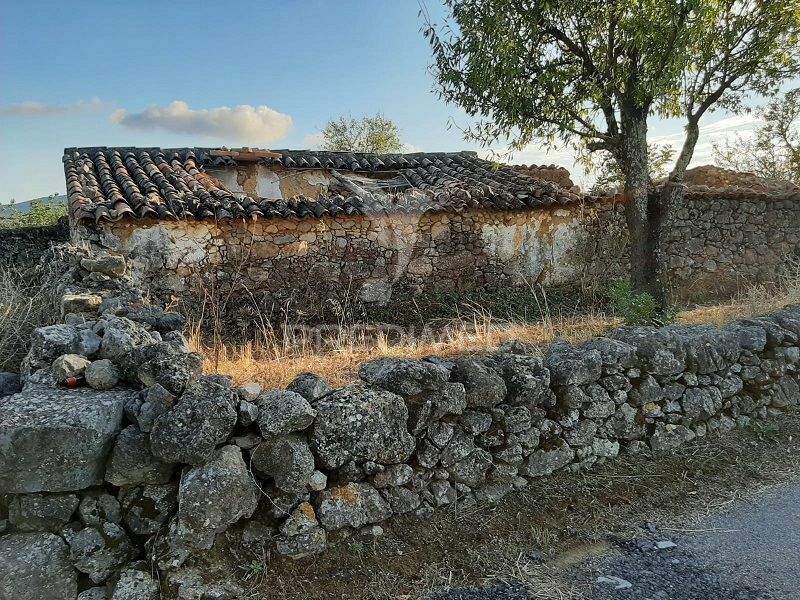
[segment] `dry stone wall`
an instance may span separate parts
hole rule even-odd
[[[63,243],[69,239],[69,230],[65,220],[62,222],[49,226],[8,229],[0,229],[0,267],[9,267],[21,270],[24,272],[33,271],[38,264],[41,257],[51,245]]]
[[[800,262],[800,201],[778,195],[745,197],[739,193],[731,196],[706,194],[702,197],[690,198],[674,211],[664,232],[665,242],[661,250],[661,260],[667,275],[667,280],[676,300],[695,301],[729,297],[744,287],[757,283],[774,283],[789,269],[796,273]]]
[[[235,522],[242,537],[296,560],[320,553],[344,532],[368,529],[397,515],[426,516],[446,506],[493,502],[556,471],[580,471],[626,453],[669,451],[696,438],[718,434],[797,406],[800,392],[800,305],[725,326],[622,327],[577,346],[558,340],[541,357],[521,343],[511,342],[486,355],[416,360],[383,358],[361,365],[358,381],[337,390],[313,374],[302,374],[284,390],[263,390],[253,383],[237,387],[226,377],[202,373],[201,358],[187,349],[180,317],[146,303],[128,276],[128,265],[121,256],[77,253],[65,284],[63,324],[37,329],[21,377],[22,391],[0,398],[0,598],[52,598],[155,598],[161,585],[178,588],[183,597],[235,597],[242,592],[235,582],[208,582],[186,575],[197,557],[212,548]]]

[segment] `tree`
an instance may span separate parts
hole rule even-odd
[[[597,178],[590,191],[593,194],[603,194],[614,193],[624,186],[625,179],[617,163],[609,152],[601,152],[598,160],[591,163],[591,169],[597,173]],[[667,145],[660,146],[654,144],[648,146],[648,176],[651,181],[662,179],[668,175],[668,167],[673,160],[675,152],[671,146]]]
[[[738,134],[733,141],[727,140],[722,144],[714,144],[713,151],[715,160],[720,166],[739,171],[752,172],[761,177],[779,180],[787,180],[800,185],[800,87],[772,101],[765,107],[760,108],[755,112],[765,124],[756,129],[753,139],[746,139]]]
[[[322,131],[323,139],[323,149],[331,151],[341,151],[375,153],[391,153],[401,151],[402,145],[399,135],[399,128],[395,123],[379,113],[372,117],[366,116],[359,119],[341,116],[336,120],[330,120]]]
[[[746,93],[772,94],[780,81],[799,72],[800,0],[492,0],[444,0],[449,15],[441,25],[434,24],[426,13],[423,32],[431,44],[436,91],[444,100],[458,105],[479,122],[466,130],[467,138],[485,145],[508,140],[511,150],[519,150],[538,137],[552,144],[563,142],[585,152],[606,151],[613,157],[625,179],[626,215],[631,241],[631,280],[636,291],[647,291],[664,300],[655,254],[665,213],[671,204],[681,200],[684,188],[681,183],[699,136],[699,119],[714,109],[740,110]],[[648,174],[648,118],[683,117],[687,132],[670,177],[656,194]]]

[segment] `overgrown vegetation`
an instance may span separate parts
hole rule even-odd
[[[36,227],[56,224],[60,218],[66,216],[66,207],[64,203],[56,201],[58,194],[52,194],[46,199],[37,199],[30,202],[29,210],[23,212],[17,208],[14,203],[0,207],[0,229],[12,229],[28,227]]]
[[[371,309],[371,319],[355,318],[354,313],[343,310],[335,323],[312,326],[286,317],[282,323],[273,325],[256,315],[247,316],[250,322],[263,323],[252,339],[240,343],[224,337],[225,327],[217,320],[223,316],[213,311],[205,315],[206,323],[194,318],[189,338],[193,349],[204,354],[207,371],[231,375],[238,382],[256,381],[266,388],[284,387],[301,372],[312,371],[326,378],[334,385],[344,385],[356,378],[359,364],[383,356],[419,358],[429,355],[447,356],[487,352],[510,340],[520,340],[541,351],[558,336],[575,343],[600,335],[621,323],[659,325],[671,322],[723,324],[734,319],[762,314],[800,301],[800,261],[790,262],[777,282],[746,287],[732,302],[696,307],[679,312],[673,308],[663,312],[651,297],[633,291],[628,282],[614,281],[603,296],[582,296],[563,291],[534,289],[501,291],[495,295],[482,292],[463,293],[439,292],[424,295],[405,303],[405,312],[396,308]],[[218,335],[203,335],[210,330]]]
[[[40,280],[32,281],[30,275],[16,269],[8,268],[0,268],[0,371],[18,372],[21,361],[27,353],[30,345],[32,331],[37,327],[53,324],[59,317],[54,280],[51,275],[43,275]]]
[[[637,293],[633,290],[630,282],[620,279],[614,279],[606,291],[606,298],[608,302],[608,307],[613,315],[620,318],[627,325],[662,325],[674,321],[675,311],[669,308],[663,309],[652,295],[645,292]]]
[[[721,144],[714,144],[713,149],[715,162],[723,167],[742,172],[751,172],[763,178],[790,181],[800,186],[800,87],[777,97],[765,106],[757,109],[755,113],[764,123],[755,130],[753,137],[746,138],[739,134]]]
[[[334,151],[376,153],[391,153],[400,152],[403,147],[400,137],[399,127],[392,121],[380,113],[373,116],[365,116],[359,119],[342,116],[335,120],[329,120],[322,132],[323,142],[322,146],[323,150]]]

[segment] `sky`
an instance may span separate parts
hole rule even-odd
[[[340,0],[191,2],[84,0],[80,3],[45,0],[0,0],[0,202],[21,201],[65,191],[61,157],[65,147],[98,146],[248,146],[274,148],[316,148],[325,122],[340,115],[364,116],[380,112],[397,123],[408,151],[484,150],[464,141],[458,126],[469,124],[465,114],[432,94],[433,81],[427,70],[431,52],[420,31],[419,0]],[[752,131],[755,117],[716,113],[707,118],[694,164],[709,163],[712,142],[738,131]],[[536,142],[512,158],[515,163],[560,164],[578,173],[571,153],[563,151],[547,152]],[[680,143],[682,131],[680,120],[651,124],[652,142]],[[434,21],[440,21],[444,11],[436,0],[425,0]]]

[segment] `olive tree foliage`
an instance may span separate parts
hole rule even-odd
[[[398,127],[394,122],[379,113],[374,116],[366,116],[359,119],[342,116],[335,120],[330,120],[322,131],[323,141],[322,148],[329,151],[339,151],[377,153],[389,153],[400,152],[403,145],[400,139],[400,132]]]
[[[623,173],[627,220],[631,238],[632,283],[637,290],[650,291],[663,298],[655,256],[665,205],[682,198],[681,182],[699,137],[699,119],[715,109],[741,110],[746,94],[772,94],[781,80],[798,73],[800,16],[800,0],[492,0],[444,0],[448,15],[443,23],[434,23],[424,10],[424,32],[434,54],[431,68],[440,97],[463,108],[476,122],[464,131],[468,139],[486,146],[505,142],[516,151],[541,138],[548,144],[567,144],[586,152],[607,151]],[[658,194],[653,192],[648,173],[648,119],[678,117],[685,121],[686,136],[667,181]]]
[[[728,139],[722,144],[714,144],[713,149],[715,162],[723,167],[739,171],[752,172],[761,177],[778,180],[785,180],[800,185],[800,87],[776,98],[755,112],[764,123],[756,129],[752,138],[744,138],[740,133],[732,140]]]

